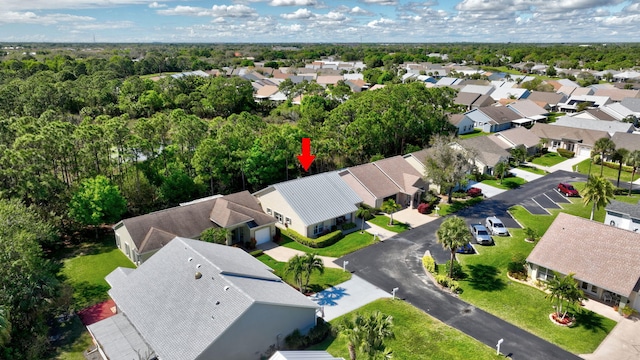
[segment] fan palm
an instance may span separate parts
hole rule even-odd
[[[384,201],[381,207],[381,210],[386,213],[390,215],[390,220],[389,225],[393,225],[393,213],[401,209],[401,205],[397,204],[394,199],[389,199],[385,201]]]
[[[615,144],[609,137],[604,137],[597,140],[594,145],[593,151],[600,154],[601,167],[601,171],[600,176],[604,175],[603,174],[603,169],[605,157],[610,154],[615,150]]]
[[[471,240],[471,234],[467,228],[465,221],[461,218],[456,216],[451,216],[442,222],[442,223],[437,231],[438,242],[441,243],[444,248],[450,250],[451,254],[451,262],[452,266],[450,266],[449,277],[452,278],[454,268],[453,264],[455,260],[455,252],[459,247],[463,246]]]
[[[565,302],[569,305],[576,304],[585,298],[584,293],[580,289],[577,282],[574,278],[574,274],[571,273],[564,277],[554,271],[554,277],[548,280],[546,287],[548,291],[546,297],[555,303],[556,314],[564,319],[568,310],[568,309],[563,306]]]
[[[284,272],[285,275],[292,275],[294,281],[298,287],[300,292],[303,293],[303,277],[306,269],[305,264],[305,257],[301,255],[296,254],[287,261]]]
[[[325,269],[323,260],[315,254],[310,253],[306,253],[303,259],[303,276],[305,279],[304,289],[307,288],[310,281],[311,274],[315,271],[321,273],[319,274],[324,274]]]
[[[608,180],[601,176],[590,176],[586,184],[582,195],[584,205],[592,204],[592,207],[590,216],[590,220],[593,220],[594,213],[596,209],[599,209],[609,203],[614,194],[614,188],[612,183]]]
[[[360,218],[362,219],[361,226],[362,224],[361,233],[365,232],[364,231],[364,226],[366,221],[369,220],[374,217],[374,215],[380,210],[363,203],[358,208],[355,213],[356,217]]]
[[[629,185],[629,191],[628,195],[630,196],[632,191],[632,186],[634,179],[635,174],[637,170],[640,165],[640,150],[635,150],[633,151],[628,153],[625,161],[627,165],[632,167],[632,172],[631,179]]]
[[[369,314],[365,315],[358,313],[351,319],[346,319],[338,326],[340,335],[345,336],[347,340],[347,345],[349,352],[350,360],[356,360],[357,350],[366,355],[371,359],[375,358],[380,355],[385,355],[387,358],[391,352],[384,344],[384,340],[396,338],[393,331],[393,317],[389,315],[385,315],[378,311]]]

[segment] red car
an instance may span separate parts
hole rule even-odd
[[[563,194],[568,197],[571,196],[579,196],[579,192],[570,184],[566,183],[559,183],[557,187],[557,191]]]

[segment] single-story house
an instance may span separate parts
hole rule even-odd
[[[463,87],[460,91],[460,92],[469,93],[475,93],[481,95],[490,95],[495,89],[495,87],[491,85],[484,85],[468,84]]]
[[[397,203],[403,207],[411,206],[414,208],[419,205],[421,196],[427,187],[426,183],[422,178],[424,173],[418,171],[413,167],[401,156],[395,156],[370,163],[348,168],[338,172],[344,182],[362,199],[364,203],[373,207],[379,208],[385,200],[392,199]]]
[[[620,89],[613,87],[609,88],[599,88],[595,90],[594,95],[597,96],[604,96],[609,97],[612,101],[616,102],[620,102],[625,98],[640,98],[640,90],[624,89]]]
[[[622,122],[592,119],[568,116],[563,116],[556,119],[556,122],[549,125],[556,126],[571,127],[580,129],[601,131],[606,132],[612,135],[617,132],[632,133],[635,129],[633,125],[634,124]]]
[[[562,112],[576,112],[580,104],[586,103],[588,108],[597,108],[603,106],[612,102],[610,98],[605,96],[583,95],[577,96],[571,96],[566,102],[558,104],[558,110]]]
[[[569,116],[577,118],[589,119],[593,120],[616,121],[618,120],[608,112],[604,110],[609,106],[614,104],[604,105],[602,108],[591,109],[587,109],[580,112],[569,115]],[[616,104],[618,103],[613,103]]]
[[[613,104],[608,104],[600,108],[604,112],[605,112],[615,119],[620,121],[630,116],[636,116],[640,115],[640,112],[635,112],[625,106],[621,103],[611,103]]]
[[[492,133],[502,131],[511,128],[514,121],[522,118],[519,114],[507,107],[501,106],[488,106],[486,107],[478,108],[465,113],[464,115],[474,121],[474,127],[481,128],[483,132]]]
[[[459,92],[454,100],[454,104],[465,106],[468,110],[489,106],[496,102],[488,95],[484,95],[476,93],[468,92],[464,92]]]
[[[492,140],[504,149],[508,151],[521,145],[525,147],[529,155],[532,155],[536,153],[540,141],[540,137],[524,127],[518,127],[492,134],[488,138]]]
[[[640,203],[636,204],[631,204],[614,200],[610,201],[612,202],[605,207],[606,213],[604,224],[636,232],[640,232]]]
[[[637,261],[640,257],[640,234],[564,213],[559,214],[527,258],[529,276],[533,280],[546,281],[553,276],[553,271],[563,275],[574,273],[580,287],[586,295],[615,305],[619,301],[621,306],[631,306],[640,311],[640,297],[638,293],[640,282],[640,265]]]
[[[490,95],[495,101],[499,101],[501,99],[524,99],[528,97],[530,93],[530,91],[526,89],[522,88],[506,87],[503,86],[495,89]]]
[[[540,106],[536,102],[527,99],[523,100],[518,100],[505,106],[520,115],[521,119],[514,120],[513,123],[519,126],[531,125],[538,121],[546,121],[549,111]]]
[[[545,143],[549,150],[555,152],[559,148],[565,149],[574,152],[577,157],[589,157],[592,149],[597,140],[604,137],[610,138],[609,134],[605,131],[594,130],[540,123],[537,123],[529,130],[542,139],[546,139]]]
[[[469,117],[465,117],[464,114],[448,114],[448,121],[458,129],[456,134],[460,135],[470,133],[474,131],[474,122]]]
[[[338,358],[334,357],[325,351],[278,351],[268,359],[271,360],[344,360],[344,358]]]
[[[337,172],[327,172],[275,184],[269,186],[253,194],[259,202],[264,212],[275,217],[277,221],[277,226],[289,228],[307,237],[315,238],[321,235],[343,223],[353,222],[359,204],[363,201],[341,178]]]
[[[622,148],[626,149],[630,151],[640,150],[640,134],[636,133],[630,133],[616,132],[611,136],[611,140],[615,143],[617,150]]]
[[[272,216],[265,214],[255,198],[248,191],[244,191],[224,196],[214,197],[192,202],[187,204],[123,220],[114,225],[116,244],[132,262],[140,265],[177,236],[193,238],[198,238],[204,230],[211,228],[224,228],[229,230],[227,245],[246,242],[255,239],[258,244],[269,242],[275,234],[275,227],[276,219]]]
[[[542,107],[547,109],[553,111],[557,110],[557,105],[566,101],[568,97],[564,94],[560,93],[550,92],[532,91],[527,99],[535,102],[539,104],[541,103],[547,105],[542,105]]]
[[[287,335],[297,329],[304,333],[316,324],[317,305],[273,274],[272,269],[241,249],[190,239],[176,237],[153,257],[136,269],[117,268],[105,278],[111,287],[109,294],[116,304],[117,314],[88,326],[89,331],[104,358],[112,360],[132,360],[140,357],[167,360],[225,359],[230,360],[257,359],[272,346],[279,347]]]
[[[477,152],[477,156],[474,160],[478,172],[482,174],[493,174],[493,169],[498,162],[507,162],[510,156],[510,153],[487,136],[481,136],[456,141],[459,145],[466,149],[472,149]]]

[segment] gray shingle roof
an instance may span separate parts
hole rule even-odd
[[[477,109],[480,111],[498,124],[502,124],[511,122],[518,119],[523,118],[519,114],[507,107],[489,106],[488,107],[484,107]]]
[[[632,151],[636,150],[640,150],[640,134],[628,133],[617,132],[612,135],[611,140],[616,144],[616,148],[623,148]]]
[[[527,261],[564,274],[575,273],[575,278],[624,296],[629,296],[640,278],[640,267],[637,262],[640,257],[640,234],[560,212],[528,257]]]
[[[356,204],[362,203],[362,199],[341,179],[337,172],[327,172],[284,182],[272,185],[253,194],[258,197],[263,193],[273,190],[278,191],[305,224],[310,225],[323,221],[350,213],[355,212],[357,208]]]
[[[151,350],[142,337],[124,314],[120,313],[95,323],[87,326],[95,338],[100,339],[100,345],[104,351],[108,354],[110,360],[125,360],[138,359],[139,355],[151,354]]]
[[[612,200],[610,204],[606,206],[605,210],[615,212],[623,214],[636,219],[640,219],[640,204],[631,204],[619,201]]]
[[[566,116],[562,116],[555,121],[557,122],[550,124],[553,126],[562,126],[571,127],[590,130],[605,131],[611,134],[618,132],[629,132],[633,131],[633,125],[629,123],[625,123],[616,121],[612,121],[600,120]]]
[[[496,133],[489,136],[492,140],[496,140],[500,141],[499,146],[501,143],[508,144],[509,148],[514,147],[519,145],[523,145],[528,148],[537,146],[540,141],[540,137],[530,131],[524,127],[516,127],[518,128],[513,128]],[[499,140],[504,139],[506,140]]]
[[[640,99],[638,98],[624,98],[620,103],[627,108],[633,111],[634,112],[640,112]]]
[[[316,304],[275,276],[268,267],[241,249],[177,237],[133,272],[126,273],[117,269],[106,277],[107,281],[113,288],[108,292],[119,308],[128,318],[145,340],[160,358],[168,360],[195,359],[224,332],[237,321],[253,306],[259,303],[277,304],[290,307],[317,308]],[[201,279],[196,279],[196,271],[202,274]]]
[[[481,95],[482,94],[469,92],[464,92],[460,91],[457,95],[454,100],[454,104],[458,104],[462,105],[469,106],[475,102]]]
[[[462,140],[458,140],[458,143],[467,148],[475,149],[478,153],[478,160],[479,160],[486,165],[492,167],[496,165],[501,159],[507,159],[510,155],[510,153],[486,136],[479,136],[481,137],[470,138]]]
[[[566,101],[566,97],[564,94],[552,92],[548,92],[532,91],[530,95],[526,99],[537,102],[542,102],[546,103],[550,105],[555,105],[562,102]]]

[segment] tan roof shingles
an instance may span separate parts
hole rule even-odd
[[[388,177],[396,184],[397,184],[404,193],[412,195],[421,187],[426,185],[422,179],[422,175],[414,168],[401,156],[396,156],[384,159],[374,162],[375,167],[376,166]]]
[[[624,296],[629,296],[640,279],[640,234],[599,223],[564,213],[559,214],[527,258],[528,262],[554,270],[565,275],[575,272],[575,278]]]
[[[366,188],[377,198],[384,198],[398,193],[401,190],[388,177],[383,174],[381,170],[372,163],[369,163],[348,168],[349,172]]]
[[[622,148],[626,149],[630,151],[640,150],[640,134],[632,133],[627,133],[617,132],[612,135],[611,139],[615,144],[617,149]]]
[[[574,128],[565,126],[537,123],[529,130],[541,138],[560,140],[564,138],[583,142],[580,142],[585,145],[593,146],[598,139],[605,137],[609,138],[609,134],[604,131],[593,130]]]

